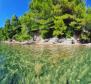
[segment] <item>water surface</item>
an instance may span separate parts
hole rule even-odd
[[[31,46],[26,45],[22,45],[4,44],[0,44],[0,84],[91,84],[91,49],[90,47],[80,46],[70,46],[46,45],[29,45]]]

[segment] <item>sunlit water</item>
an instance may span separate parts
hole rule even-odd
[[[0,84],[91,84],[91,49],[90,47],[82,46],[71,46],[47,45],[22,45],[4,44],[0,44]]]

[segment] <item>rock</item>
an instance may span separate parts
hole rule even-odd
[[[47,42],[51,39],[44,39],[43,43],[44,42]]]
[[[33,44],[35,43],[32,41],[30,42],[25,43],[28,45]]]
[[[61,43],[65,44],[72,44],[72,39],[67,39],[63,42]]]
[[[70,38],[72,39],[72,44],[78,44],[79,40],[80,39],[75,39],[74,37]]]
[[[72,40],[72,44],[75,44],[75,42],[76,41]]]
[[[27,41],[20,43],[23,45],[29,45],[34,43],[34,41],[32,40],[28,41]]]
[[[59,43],[61,43],[65,41],[65,38],[61,38],[63,39],[59,39],[58,42]]]
[[[62,43],[65,44],[78,44],[77,40],[76,39],[72,37],[73,38],[68,38],[63,41]]]
[[[58,40],[60,40],[56,37],[52,38],[48,41],[51,43],[58,43]]]

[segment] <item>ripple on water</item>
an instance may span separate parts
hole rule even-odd
[[[40,83],[41,84],[60,84],[66,84],[66,82],[69,82],[69,84],[86,84],[91,83],[90,79],[91,77],[91,49],[90,47],[80,46],[71,46],[53,45],[29,45],[31,46],[23,45],[14,45],[0,44],[0,84],[36,84]]]

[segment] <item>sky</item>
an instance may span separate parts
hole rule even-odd
[[[29,2],[32,0],[0,0],[0,27],[4,26],[5,21],[7,20],[5,19],[9,19],[14,15],[18,16],[18,17],[22,15],[27,11],[28,11]],[[87,6],[91,6],[91,0],[87,0]]]
[[[18,17],[22,15],[28,10],[29,4],[29,2],[32,0],[0,0],[0,28],[2,25],[3,27],[6,20],[6,19],[10,19],[13,15],[19,16]]]
[[[91,0],[86,0],[86,5],[89,7],[91,7]]]

